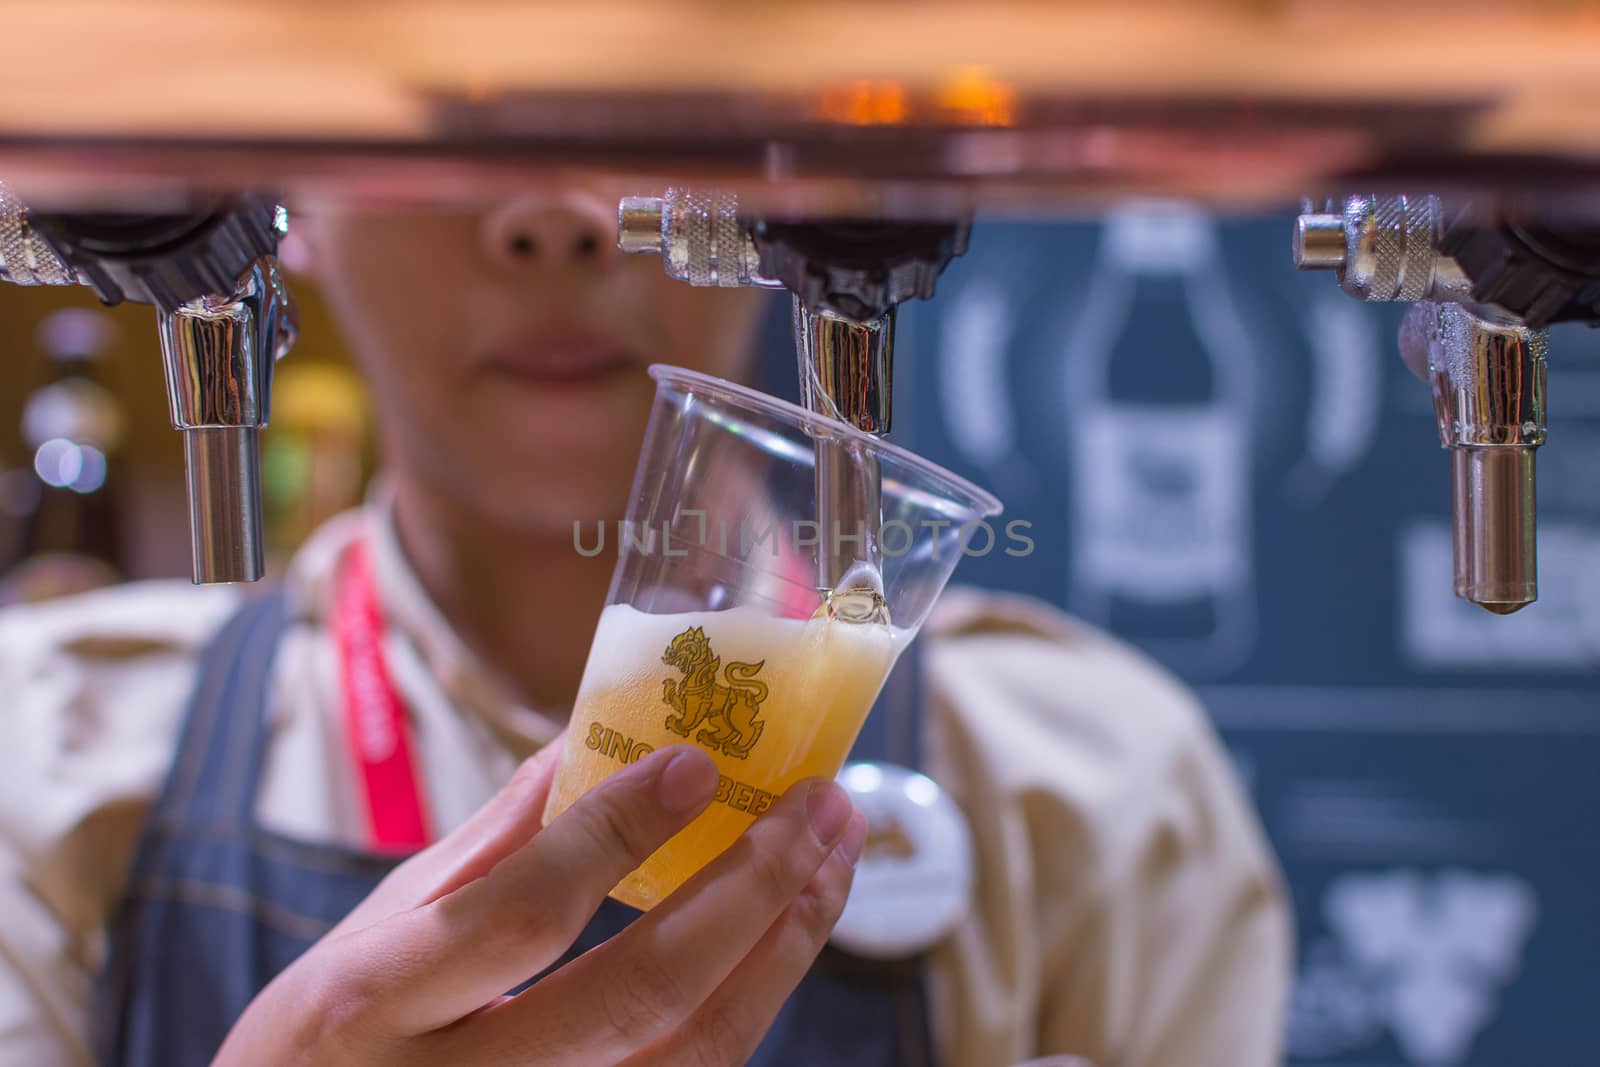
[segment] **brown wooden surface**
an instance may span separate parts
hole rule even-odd
[[[689,174],[799,178],[899,162],[917,178],[943,171],[966,186],[1005,187],[1022,203],[1121,187],[1173,187],[1221,197],[1293,196],[1322,177],[1396,166],[1396,158],[1418,149],[1457,162],[1537,154],[1600,171],[1600,9],[1589,3],[1202,2],[645,2],[525,3],[425,0],[38,0],[0,5],[10,43],[0,71],[0,171],[37,198],[78,195],[79,183],[177,174],[223,181],[462,195],[561,161]],[[924,157],[900,148],[907,130],[940,130]],[[778,151],[742,151],[740,135],[759,145],[775,134]],[[783,156],[784,140],[797,146],[798,163]],[[1161,121],[1161,107],[1189,102]]]

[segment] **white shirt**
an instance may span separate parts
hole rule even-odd
[[[1047,1052],[1076,1053],[1103,1067],[1267,1067],[1278,1062],[1291,963],[1290,921],[1274,860],[1201,710],[1186,690],[1132,650],[1030,599],[949,589],[924,628],[926,771],[957,799],[971,825],[978,866],[974,911],[931,958],[932,1019],[942,1062],[956,1067],[1004,1067]],[[0,1066],[89,1065],[93,984],[105,958],[105,936],[143,820],[170,766],[200,651],[244,595],[236,588],[145,582],[0,614]],[[409,713],[434,829],[445,834],[490,798],[522,760],[558,735],[561,723],[515,703],[475,661],[425,594],[400,550],[387,509],[379,505],[333,519],[294,557],[286,576],[295,620],[279,649],[267,705],[269,739],[256,815],[264,827],[295,838],[361,846],[367,832],[347,760],[334,645],[327,625],[335,564],[353,537],[370,536],[390,672]]]

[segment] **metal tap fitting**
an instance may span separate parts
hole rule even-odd
[[[895,308],[891,308],[881,317],[862,323],[826,310],[812,310],[796,297],[793,312],[801,395],[805,407],[876,435],[887,434],[891,426]]]
[[[140,216],[34,215],[0,183],[0,277],[19,284],[86,284],[107,304],[129,299],[156,305],[172,424],[184,432],[195,583],[256,581],[263,573],[258,430],[267,424],[272,363],[292,346],[295,335],[294,310],[271,254],[287,227],[287,213],[272,200],[259,196],[203,200],[186,214]],[[213,287],[227,292],[207,295]]]
[[[1431,316],[1428,367],[1442,444],[1452,451],[1455,594],[1500,615],[1515,612],[1537,599],[1535,449],[1544,442],[1547,331],[1485,315],[1455,302],[1423,305]]]
[[[4,182],[0,180],[0,278],[22,285],[59,285],[76,284],[81,280],[62,261],[55,251],[30,223],[26,205],[10,194]]]
[[[618,248],[625,253],[659,253],[667,275],[697,287],[781,287],[781,283],[759,275],[759,255],[749,229],[739,218],[737,196],[732,193],[671,189],[662,197],[631,197],[620,200],[618,220]]]
[[[193,579],[197,584],[259,580],[264,571],[258,433],[268,422],[273,363],[291,348],[296,336],[295,310],[272,256],[262,256],[246,269],[230,294],[197,298],[159,316],[159,332],[172,426],[183,432],[193,554]]]
[[[937,277],[954,257],[965,252],[970,226],[965,221],[852,218],[817,220],[745,219],[740,216],[737,198],[730,193],[671,190],[662,198],[626,198],[619,203],[619,246],[624,252],[662,254],[667,274],[696,286],[788,288],[795,296],[794,331],[803,401],[809,409],[846,422],[864,432],[887,434],[892,404],[892,364],[895,307],[907,299],[932,297]]]
[[[825,310],[812,311],[797,295],[792,304],[802,404],[809,409],[873,435],[887,434],[890,425],[894,308],[874,321],[861,323]],[[816,489],[819,515],[826,516],[828,538],[836,531],[856,534],[856,550],[819,552],[820,587],[831,591],[851,587],[878,574],[880,551],[877,532],[881,524],[881,473],[875,458],[857,445],[822,433],[816,437]]]
[[[1345,201],[1341,212],[1305,212],[1296,220],[1293,259],[1299,269],[1335,269],[1343,290],[1361,301],[1414,301],[1428,340],[1428,368],[1443,445],[1451,450],[1455,594],[1498,614],[1510,614],[1537,598],[1535,478],[1534,451],[1545,438],[1546,332],[1472,301],[1472,282],[1455,259],[1440,249],[1445,227],[1440,201],[1434,196],[1352,196]]]
[[[1470,299],[1470,283],[1455,260],[1438,249],[1445,219],[1438,196],[1353,196],[1346,199],[1341,212],[1307,212],[1297,218],[1291,252],[1297,269],[1334,269],[1345,292],[1362,301],[1401,301]]]
[[[627,253],[660,253],[668,276],[702,287],[783,287],[783,283],[760,273],[761,256],[750,225],[740,219],[736,194],[673,189],[662,197],[627,197],[619,203],[618,248]],[[862,323],[824,308],[807,306],[797,293],[794,302],[794,324],[802,402],[807,409],[843,421],[868,433],[888,433],[892,400],[893,307],[881,316]]]

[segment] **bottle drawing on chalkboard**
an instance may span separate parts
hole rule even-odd
[[[1070,603],[1075,612],[1125,637],[1185,674],[1218,678],[1247,660],[1256,637],[1251,486],[1255,364],[1249,332],[1228,292],[1215,223],[1185,203],[1149,202],[1127,205],[1110,214],[1102,231],[1083,310],[1066,337],[1064,406],[1070,434],[1073,550]]]

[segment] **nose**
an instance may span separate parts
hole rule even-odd
[[[615,240],[616,204],[603,201],[595,195],[574,190],[528,193],[499,206],[485,217],[482,229],[484,252],[492,263],[503,269],[522,271],[536,267],[575,268],[604,271],[620,260]]]

